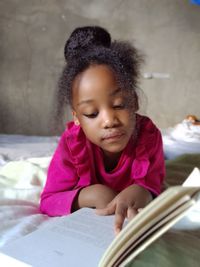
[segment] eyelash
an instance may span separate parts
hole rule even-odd
[[[96,113],[86,114],[82,114],[86,117],[92,119],[97,117],[98,116],[98,112],[94,112]],[[113,108],[118,110],[126,108],[125,107],[125,105],[123,104],[119,104],[121,105],[114,105]]]
[[[84,114],[85,117],[90,118],[92,119],[97,117],[98,113],[97,111],[96,113],[88,114]]]
[[[113,108],[116,109],[124,109],[125,107],[125,105],[123,104],[119,104],[121,105],[114,105]]]

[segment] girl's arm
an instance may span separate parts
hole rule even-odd
[[[59,216],[68,214],[75,210],[83,207],[100,208],[104,208],[107,204],[111,202],[116,195],[117,195],[115,191],[104,185],[99,184],[95,184],[91,185],[93,181],[91,181],[92,178],[87,175],[81,178],[78,177],[76,168],[71,158],[71,154],[65,141],[65,135],[63,135],[55,152],[50,164],[48,171],[47,180],[43,191],[41,195],[40,208],[42,212],[47,214],[50,216]]]
[[[81,189],[77,195],[73,205],[73,210],[77,210],[84,207],[88,207],[100,209],[100,208],[104,208],[116,197],[117,193],[112,189],[105,185],[101,184],[94,184],[92,185],[91,185]]]
[[[163,185],[165,174],[165,165],[163,148],[162,137],[160,131],[156,128],[154,128],[154,132],[150,139],[147,135],[146,142],[146,149],[148,153],[149,165],[149,166],[144,177],[143,178],[135,179],[136,184],[141,186],[151,192],[153,196],[156,196],[160,194],[163,189]],[[148,143],[148,139],[150,140]]]
[[[58,216],[65,215],[71,213],[72,209],[72,205],[75,198],[78,193],[83,187],[87,185],[88,181],[85,180],[83,185],[80,184],[75,167],[71,159],[71,155],[65,140],[65,133],[61,137],[59,144],[54,154],[50,164],[48,170],[47,178],[45,186],[41,195],[40,204],[40,210],[44,213],[48,214],[50,216]]]

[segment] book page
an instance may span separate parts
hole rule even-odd
[[[170,212],[170,213],[163,214],[163,216],[158,216],[160,217],[156,218],[150,222],[146,225],[145,225],[136,233],[131,237],[123,248],[123,251],[121,251],[121,256],[120,256],[118,261],[122,263],[122,259],[124,259],[131,253],[136,255],[136,252],[141,250],[136,249],[139,247],[140,248],[142,244],[142,243],[146,243],[147,239],[149,236],[154,235],[158,230],[160,233],[160,229],[169,222],[173,220],[173,218],[174,218],[180,215],[184,215],[184,211],[189,209],[194,203],[194,201],[190,199],[189,200],[187,196],[184,196],[182,200],[183,201],[179,201],[179,205],[174,205],[174,207]],[[114,264],[117,266],[119,265]]]
[[[20,261],[17,260],[4,254],[0,252],[0,260],[1,266],[10,267],[8,266],[13,267],[11,266],[16,267],[31,267],[31,265],[29,265]]]
[[[200,171],[196,166],[194,169],[188,177],[184,182],[182,185],[183,186],[199,186],[200,188]]]
[[[198,199],[196,203],[184,217],[184,218],[177,223],[173,227],[173,229],[184,230],[198,229],[199,231],[200,225],[200,194]],[[200,187],[200,169],[196,167],[195,167],[191,173],[182,185],[183,186],[185,187],[198,186]]]
[[[65,266],[75,267],[80,266],[97,266],[102,255],[108,246],[114,238],[114,232],[113,228],[114,220],[114,216],[99,216],[95,214],[94,210],[85,208],[70,215],[53,219],[50,224],[32,233],[9,244],[2,249],[2,252],[34,267]]]
[[[141,236],[144,232],[149,230],[154,224],[166,216],[171,213],[172,209],[176,209],[178,203],[178,207],[180,203],[184,198],[183,204],[184,203],[190,200],[196,192],[199,192],[200,188],[196,187],[189,187],[175,186],[165,191],[158,197],[144,208],[140,213],[136,215],[134,219],[129,222],[128,224],[121,232],[111,244],[103,256],[99,265],[105,267],[112,266],[117,260],[124,252],[130,244],[130,242],[135,240],[135,236],[139,233]]]
[[[114,266],[123,267],[124,267],[129,263],[140,253],[147,247],[164,233],[168,230],[179,220],[183,217],[188,209],[194,205],[194,202],[191,198],[191,200],[185,203],[180,207],[167,216],[162,220],[156,224],[142,235],[137,242],[134,243],[126,250],[124,255],[122,255],[122,258],[117,261]]]

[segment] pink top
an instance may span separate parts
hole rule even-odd
[[[140,185],[157,195],[161,192],[161,188],[165,172],[162,140],[160,132],[149,118],[137,114],[137,129],[139,129],[138,137],[135,143],[131,137],[123,152],[115,169],[110,172],[106,172],[103,162],[103,155],[101,149],[88,140],[80,127],[71,122],[68,124],[68,128],[61,137],[59,144],[51,161],[48,171],[47,181],[41,196],[40,208],[42,212],[52,216],[58,216],[70,213],[73,201],[76,195],[80,189],[89,185],[99,183],[107,185],[111,188],[118,192],[132,184]]]

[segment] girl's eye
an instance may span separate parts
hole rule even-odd
[[[120,104],[118,105],[114,105],[113,108],[116,109],[124,109],[125,107],[125,105],[124,104]]]
[[[88,114],[84,114],[85,117],[90,118],[96,118],[98,114],[98,112],[93,112],[95,113]]]

